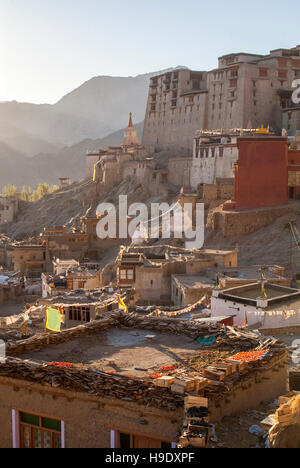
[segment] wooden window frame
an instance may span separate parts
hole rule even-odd
[[[33,449],[33,429],[37,429],[41,431],[42,435],[45,432],[51,432],[51,444],[54,449],[54,435],[60,435],[60,442],[61,448],[65,448],[65,424],[64,420],[59,418],[48,415],[37,413],[30,410],[26,410],[13,408],[12,411],[12,442],[13,448],[24,448],[23,443],[22,436],[24,427],[30,427],[30,444]],[[61,431],[56,431],[52,429],[43,428],[42,423],[42,418],[51,420],[61,422]],[[21,413],[30,414],[30,415],[39,417],[40,426],[35,426],[31,424],[27,423],[23,423],[21,420]],[[44,443],[42,437],[42,446]]]
[[[134,282],[135,280],[135,269],[134,267],[130,267],[126,268],[122,267],[120,268],[119,266],[119,272],[118,277],[119,275],[119,281],[120,283],[125,282],[125,283],[130,282]],[[129,278],[128,276],[128,272],[132,272],[132,278]],[[124,278],[121,277],[121,273],[122,273],[124,272],[126,277]]]

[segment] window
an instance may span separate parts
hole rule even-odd
[[[62,448],[62,429],[63,425],[62,421],[28,413],[23,412],[19,412],[19,428],[20,448]]]
[[[285,78],[287,77],[287,73],[286,70],[278,70],[278,77],[281,78]]]
[[[266,68],[260,68],[259,71],[259,76],[262,77],[267,77],[268,75],[268,69]]]
[[[77,306],[70,306],[69,309],[69,320],[72,321],[84,322],[89,323],[90,321],[90,309],[89,307],[81,306],[75,307]]]
[[[287,59],[281,58],[279,59],[278,60],[278,66],[281,67],[287,67],[288,64],[287,61],[288,63]]]
[[[134,269],[132,268],[128,269],[124,269],[124,268],[119,270],[119,277],[120,281],[124,281],[128,280],[130,281],[134,281]]]

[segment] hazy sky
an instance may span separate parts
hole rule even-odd
[[[249,1],[225,0],[206,1],[194,0],[0,0],[0,101],[14,100],[38,103],[46,102],[53,103],[91,77],[101,75],[126,76],[164,69],[172,66],[183,65],[200,71],[217,67],[217,57],[225,53],[245,51],[265,54],[277,47],[290,47],[300,44],[300,0],[253,0]]]

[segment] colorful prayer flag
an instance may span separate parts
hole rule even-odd
[[[268,298],[268,296],[267,296],[264,283],[262,283],[262,293],[263,297]]]
[[[245,329],[248,325],[248,319],[247,312],[245,312],[245,319],[243,325],[243,326]]]

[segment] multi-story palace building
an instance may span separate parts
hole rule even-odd
[[[285,115],[284,123],[289,134],[295,134],[294,121],[289,124],[288,117],[292,120],[294,113],[284,111],[295,107],[291,100],[293,90],[292,82],[300,77],[300,45],[290,49],[279,49],[271,51],[269,55],[262,55],[242,53],[236,53],[219,57],[219,65],[217,69],[207,72],[194,71],[184,68],[177,69],[159,76],[151,78],[145,121],[143,140],[143,145],[156,145],[157,148],[183,150],[192,150],[193,140],[196,130],[201,129],[231,129],[269,127],[274,131],[281,134],[283,126],[283,111]]]

